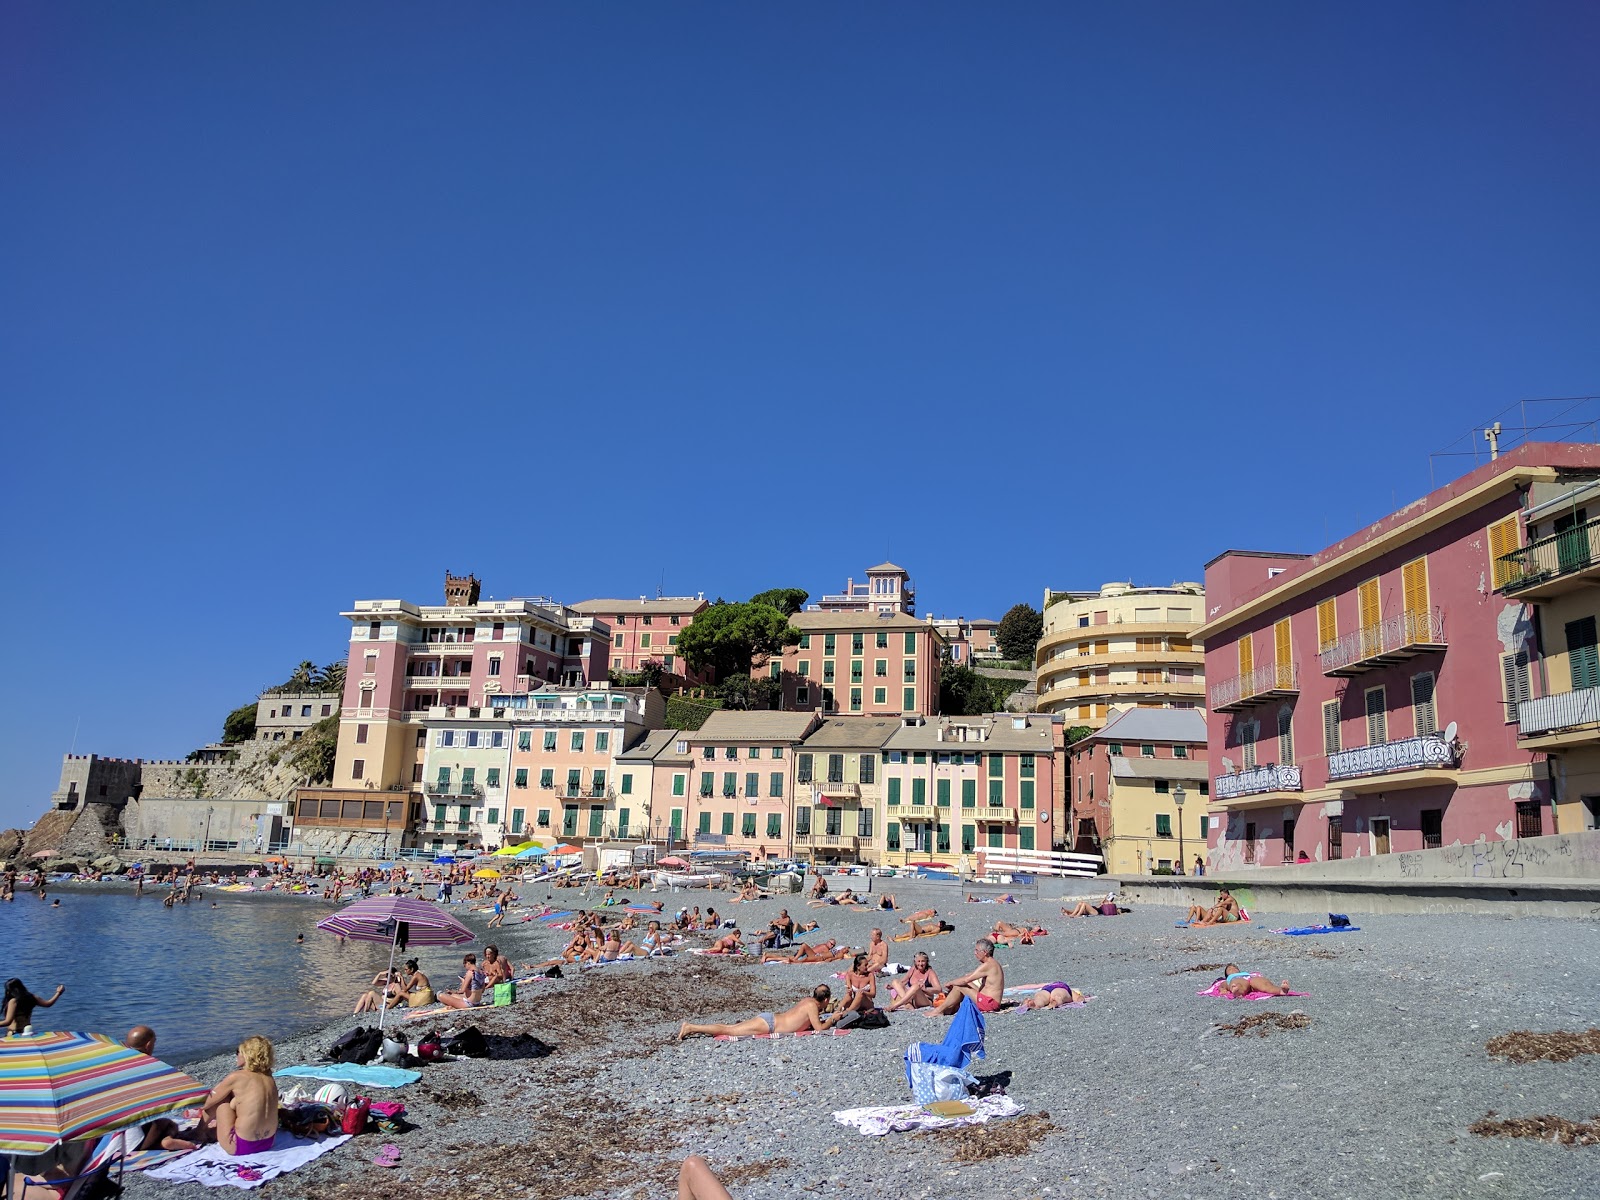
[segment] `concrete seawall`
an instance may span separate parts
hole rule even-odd
[[[1379,880],[1319,880],[1271,879],[1256,873],[1246,875],[1189,877],[1107,876],[1097,882],[1103,892],[1115,888],[1128,906],[1159,905],[1181,910],[1194,903],[1212,904],[1220,887],[1226,886],[1248,911],[1267,913],[1380,913],[1413,914],[1470,913],[1511,917],[1537,916],[1600,919],[1600,880],[1588,881],[1530,879],[1411,882]],[[1088,894],[1090,881],[1067,881],[1064,895]]]

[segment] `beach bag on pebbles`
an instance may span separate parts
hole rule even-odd
[[[978,1080],[968,1072],[957,1068],[930,1063],[910,1063],[909,1068],[911,1087],[915,1100],[921,1104],[966,1099],[972,1089],[978,1087]]]
[[[465,1028],[444,1039],[443,1047],[446,1054],[476,1058],[487,1058],[489,1054],[488,1044],[481,1030],[474,1025]]]
[[[376,1029],[364,1027],[353,1030],[339,1038],[330,1048],[328,1057],[333,1061],[355,1064],[364,1064],[380,1057],[384,1037]]]

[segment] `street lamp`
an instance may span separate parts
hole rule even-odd
[[[1180,845],[1177,874],[1181,875],[1185,873],[1184,867],[1185,863],[1182,821],[1182,812],[1186,794],[1184,789],[1180,783],[1175,786],[1173,792],[1173,798],[1177,811],[1178,832]]]

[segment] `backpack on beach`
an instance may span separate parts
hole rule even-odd
[[[333,1061],[352,1064],[365,1064],[381,1056],[383,1039],[381,1033],[375,1028],[361,1027],[340,1037],[330,1048],[328,1057]]]
[[[477,1058],[488,1058],[489,1048],[483,1033],[476,1025],[465,1028],[444,1039],[443,1050],[448,1054],[459,1056]]]

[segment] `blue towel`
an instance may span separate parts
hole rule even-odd
[[[1294,928],[1276,931],[1291,936],[1301,936],[1350,932],[1358,932],[1361,928],[1349,925],[1341,926],[1328,926],[1324,925]]]
[[[370,1065],[332,1063],[294,1066],[277,1070],[274,1074],[279,1077],[302,1077],[360,1084],[365,1086],[386,1088],[401,1087],[415,1082],[421,1078],[421,1072],[384,1065]]]
[[[908,1085],[914,1086],[911,1067],[913,1063],[927,1063],[965,1070],[974,1058],[984,1058],[985,1020],[970,997],[965,997],[953,1018],[944,1040],[940,1044],[914,1043],[908,1049],[905,1056]]]

